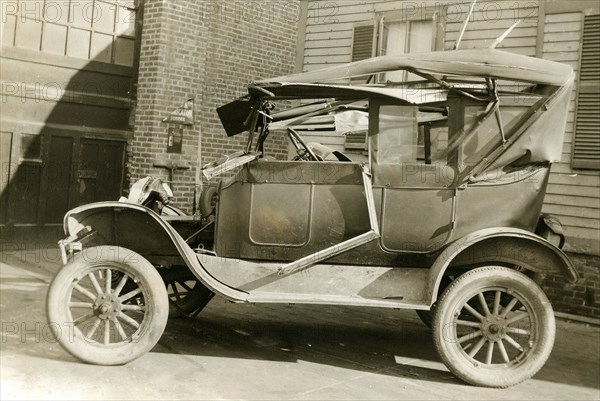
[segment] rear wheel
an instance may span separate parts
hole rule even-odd
[[[202,311],[213,297],[214,293],[204,286],[199,280],[195,278],[178,278],[165,282],[169,296],[170,306],[170,316],[174,317],[191,316],[195,316]]]
[[[74,260],[59,271],[50,285],[47,300],[47,313],[50,325],[61,346],[74,356],[85,362],[103,365],[124,364],[139,357],[154,347],[159,340],[166,326],[169,310],[167,293],[161,277],[153,266],[139,254],[124,248],[113,246],[101,246],[87,249],[75,256]]]
[[[493,387],[509,387],[529,378],[539,371],[549,356],[553,346],[555,334],[555,322],[551,305],[542,290],[529,278],[523,274],[507,268],[493,266],[475,269],[460,276],[450,284],[437,303],[433,323],[434,344],[445,365],[459,378],[474,385]]]

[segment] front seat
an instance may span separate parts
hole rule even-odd
[[[316,142],[312,142],[307,144],[307,145],[315,154],[318,158],[324,161],[334,161],[351,162],[351,159],[344,154],[338,151],[326,146]]]

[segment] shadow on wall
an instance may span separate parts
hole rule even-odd
[[[2,173],[0,184],[0,225],[3,241],[11,239],[25,227],[31,235],[33,226],[40,232],[61,234],[62,219],[66,211],[78,205],[96,201],[119,199],[126,182],[125,166],[127,141],[131,136],[130,120],[134,94],[136,47],[135,43],[136,9],[133,4],[72,0],[56,3],[5,1],[2,5],[2,92],[0,142],[0,158]]]

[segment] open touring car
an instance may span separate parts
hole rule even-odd
[[[169,195],[156,180],[147,179],[125,201],[88,204],[69,211],[63,221],[68,237],[60,242],[66,265],[58,272],[49,289],[46,312],[53,327],[74,326],[72,338],[58,337],[64,348],[83,361],[99,364],[123,364],[140,356],[157,344],[171,312],[195,315],[217,294],[233,302],[341,305],[414,309],[431,328],[436,348],[447,367],[460,378],[475,385],[506,387],[531,377],[543,366],[552,349],[555,331],[552,307],[536,281],[540,274],[558,274],[573,282],[579,277],[560,247],[564,241],[559,223],[550,216],[540,215],[552,162],[559,161],[574,73],[568,65],[489,49],[379,57],[321,70],[254,82],[248,88],[248,95],[218,109],[228,136],[248,132],[247,148],[202,170],[209,183],[201,199],[202,218],[183,217],[167,204]],[[264,143],[276,135],[287,135],[296,152],[288,161],[275,160],[266,155]],[[316,128],[361,145],[358,153],[304,140]]]

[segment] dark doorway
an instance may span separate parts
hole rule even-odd
[[[121,195],[123,183],[123,171],[125,152],[125,143],[121,141],[90,139],[85,138],[81,140],[80,151],[80,159],[79,168],[77,174],[77,179],[79,191],[77,202],[78,205],[107,200],[117,201]]]
[[[83,136],[81,132],[48,129],[43,135],[37,137],[39,144],[34,152],[30,150],[32,146],[18,146],[29,142],[25,135],[2,135],[2,145],[3,159],[12,161],[3,165],[3,183],[12,184],[3,189],[1,222],[21,225],[46,225],[61,224],[65,212],[76,206],[93,202],[109,200],[118,200],[123,191],[126,142],[125,138],[114,138],[109,139]]]
[[[61,223],[65,212],[73,207],[93,202],[111,200],[118,200],[123,190],[125,149],[126,141],[91,138],[83,138],[75,136],[55,134],[49,137],[48,162],[45,175],[47,188],[43,224]]]

